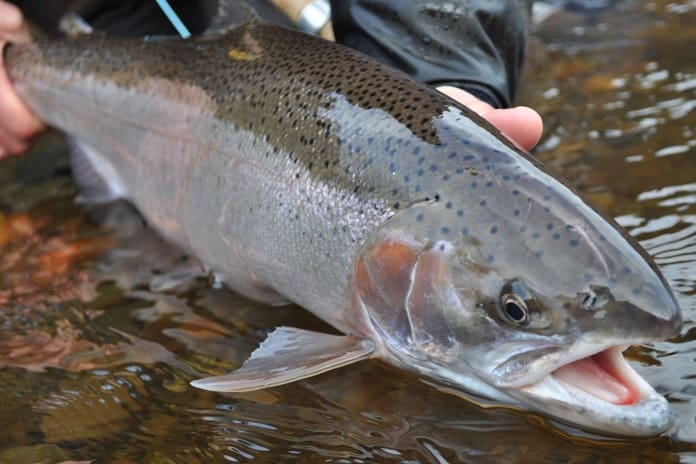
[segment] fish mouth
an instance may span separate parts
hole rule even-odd
[[[570,362],[556,369],[549,374],[555,381],[559,382],[569,389],[578,390],[599,400],[616,405],[632,405],[640,401],[647,393],[645,387],[646,383],[643,379],[628,363],[623,356],[621,347],[612,347],[593,355]]]
[[[611,346],[584,356],[575,356],[557,360],[546,374],[529,383],[514,387],[504,388],[507,394],[561,420],[583,428],[619,436],[652,436],[665,432],[672,424],[672,414],[666,399],[655,391],[627,362],[622,353],[626,347]]]

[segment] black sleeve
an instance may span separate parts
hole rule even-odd
[[[94,28],[116,35],[129,35],[133,36],[152,35],[176,35],[177,32],[154,0],[53,0],[49,2],[42,0],[13,0],[24,12],[26,16],[36,23],[45,31],[51,34],[57,34],[58,20],[68,11],[75,11]],[[210,22],[217,8],[217,0],[168,0],[171,6],[192,34],[202,33]],[[263,19],[290,27],[290,21],[267,0],[244,0],[252,5]]]
[[[49,2],[42,0],[15,0],[14,2],[22,9],[25,15],[50,34],[57,34],[58,23],[63,14],[68,11],[74,11],[95,28],[117,35],[176,35],[176,31],[154,0],[53,0]],[[204,30],[215,9],[217,2],[213,0],[198,1],[182,0],[169,0],[172,7],[184,21],[192,33],[199,33]]]
[[[410,75],[414,78],[432,85],[453,85],[467,90],[498,108],[511,106],[521,72],[526,48],[532,0],[452,0],[446,1],[418,0],[332,0],[332,20],[337,41],[371,56]]]

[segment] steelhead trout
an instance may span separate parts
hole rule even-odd
[[[93,170],[105,180],[111,196],[127,196],[165,237],[202,260],[234,290],[267,303],[296,302],[345,334],[337,336],[284,327],[272,332],[241,368],[231,374],[192,382],[198,388],[228,392],[261,389],[301,379],[368,358],[375,358],[463,391],[548,414],[572,424],[610,434],[651,435],[665,431],[671,422],[667,401],[627,364],[621,353],[629,345],[665,339],[680,332],[681,314],[675,299],[656,266],[635,241],[477,115],[434,90],[347,48],[272,25],[251,21],[221,34],[184,40],[142,40],[95,35],[5,48],[6,66],[19,94],[39,117],[78,140]]]

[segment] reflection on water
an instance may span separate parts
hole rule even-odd
[[[587,435],[538,416],[501,407],[483,407],[441,392],[415,377],[376,363],[363,363],[288,386],[247,394],[221,395],[190,389],[187,381],[204,375],[219,374],[240,365],[269,329],[282,324],[322,330],[324,324],[297,308],[268,308],[213,286],[204,276],[180,283],[161,277],[173,269],[184,274],[196,267],[145,229],[127,207],[86,209],[73,205],[74,193],[60,145],[48,139],[27,159],[0,165],[0,385],[0,461],[17,463],[87,461],[104,463],[303,462],[361,463],[366,462],[679,462],[696,457],[696,181],[696,54],[696,7],[693,1],[634,1],[588,11],[561,11],[539,25],[521,100],[544,113],[547,131],[537,156],[580,188],[624,226],[653,254],[685,310],[685,328],[681,336],[668,342],[633,348],[627,353],[642,374],[669,399],[677,415],[677,427],[666,437],[638,440],[613,440]],[[118,224],[119,237],[107,232],[109,224]],[[161,288],[153,292],[153,278]]]

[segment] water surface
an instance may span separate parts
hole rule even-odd
[[[533,414],[502,407],[480,406],[439,391],[417,378],[376,362],[359,364],[291,385],[249,394],[221,395],[195,390],[187,384],[194,377],[223,373],[240,365],[270,329],[281,324],[326,331],[325,325],[297,307],[269,308],[236,295],[201,277],[167,290],[153,291],[150,286],[175,269],[184,272],[193,265],[144,227],[127,206],[89,208],[77,205],[63,147],[54,136],[45,139],[28,158],[0,164],[0,383],[0,463],[85,461],[98,463],[323,462],[343,463],[542,462],[605,463],[696,462],[696,110],[696,3],[692,1],[635,1],[614,2],[605,10],[560,12],[537,27],[520,100],[543,113],[547,130],[536,155],[586,193],[636,237],[656,259],[684,309],[685,327],[680,337],[666,342],[631,348],[628,355],[638,370],[671,402],[677,416],[675,428],[663,437],[639,440],[602,438],[583,433]]]

